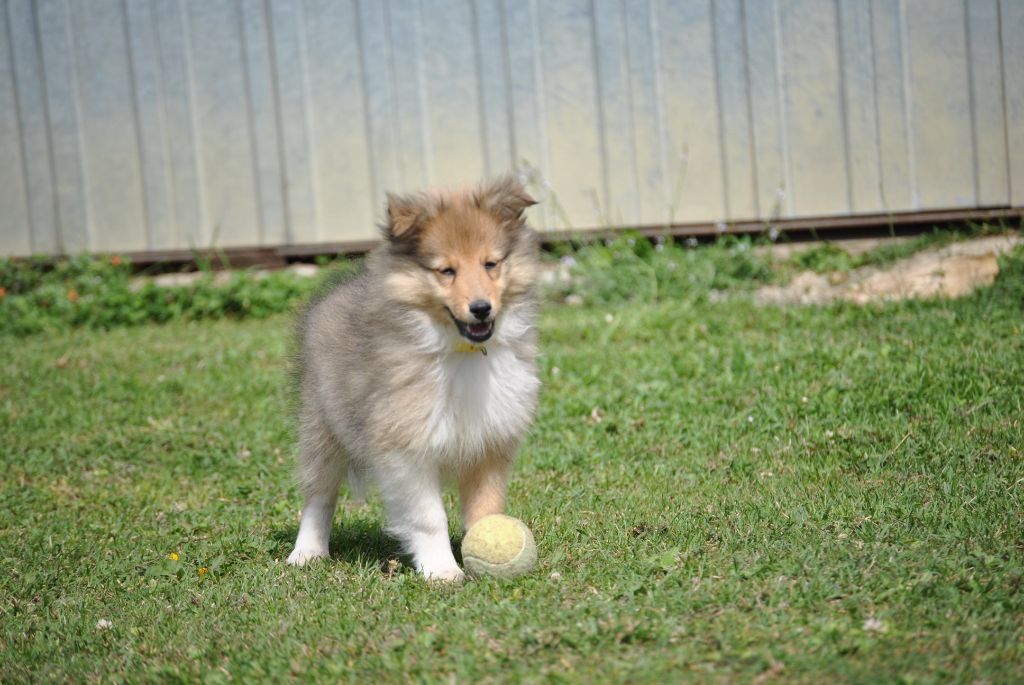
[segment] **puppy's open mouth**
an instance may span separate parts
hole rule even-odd
[[[476,343],[481,343],[486,341],[492,336],[494,328],[494,322],[490,321],[467,323],[462,321],[449,310],[449,313],[459,332],[465,338]]]

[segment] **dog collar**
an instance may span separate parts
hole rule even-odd
[[[455,346],[454,351],[460,353],[471,353],[480,352],[485,356],[487,355],[487,351],[486,347],[482,345],[478,345],[465,341],[459,340]]]

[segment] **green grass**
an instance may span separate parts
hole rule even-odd
[[[380,532],[380,505],[344,509],[336,520],[332,561],[297,571],[283,564],[296,530],[300,499],[291,482],[292,437],[286,385],[289,318],[190,322],[0,338],[0,560],[0,682],[150,682],[359,681],[368,682],[653,682],[702,681],[1007,682],[1024,680],[1024,303],[1024,254],[1015,254],[994,286],[967,299],[861,308],[757,308],[740,298],[714,304],[693,295],[686,279],[660,281],[658,292],[545,310],[542,330],[544,391],[536,425],[521,453],[509,506],[534,529],[541,565],[533,576],[507,583],[480,581],[458,588],[428,586],[406,567],[388,567],[396,546]],[[702,275],[736,272],[702,263],[698,249],[687,267]]]

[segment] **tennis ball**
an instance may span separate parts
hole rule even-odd
[[[520,576],[529,573],[535,566],[537,559],[537,551],[534,538],[530,530],[522,521],[509,516],[497,514],[484,517],[478,521],[467,531],[461,546],[463,561],[467,573],[473,577],[489,576],[506,579]]]

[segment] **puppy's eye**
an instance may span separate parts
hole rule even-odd
[[[455,269],[451,267],[447,267],[439,270],[442,275],[449,277],[454,277],[456,273]]]
[[[498,262],[492,260],[484,263],[484,265],[485,269],[489,271],[493,269],[497,266]]]

